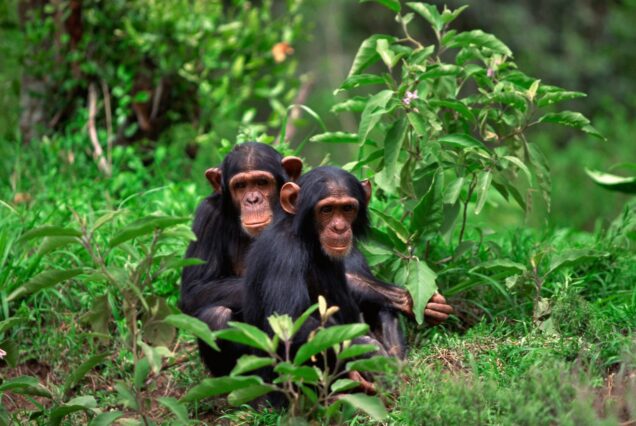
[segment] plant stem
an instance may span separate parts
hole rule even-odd
[[[474,173],[468,190],[467,198],[464,204],[462,223],[458,242],[458,246],[462,242],[465,230],[467,219],[467,208],[471,198],[476,185],[476,176]]]

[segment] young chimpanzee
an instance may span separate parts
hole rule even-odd
[[[283,157],[269,145],[251,142],[237,145],[225,158],[220,168],[213,168],[206,171],[206,176],[216,191],[198,206],[193,225],[193,230],[197,238],[188,248],[186,257],[200,258],[207,263],[185,268],[182,275],[180,308],[185,313],[196,317],[207,323],[213,331],[225,328],[230,320],[241,320],[242,296],[242,283],[239,277],[243,274],[245,255],[253,237],[262,231],[272,220],[279,203],[278,198],[280,189],[285,182],[298,178],[302,169],[302,161],[295,157]],[[222,352],[217,352],[200,342],[201,355],[207,367],[214,375],[226,375],[232,368],[236,360],[243,352],[242,348],[227,342],[220,342]]]
[[[361,322],[359,305],[350,291],[345,273],[345,260],[354,247],[356,241],[367,233],[369,224],[367,210],[371,189],[368,181],[360,182],[352,175],[336,167],[319,167],[301,177],[297,183],[286,183],[281,189],[280,202],[285,214],[277,218],[273,224],[261,234],[252,246],[247,257],[247,267],[245,279],[246,290],[244,294],[243,315],[245,321],[271,333],[267,318],[274,313],[287,314],[295,319],[318,300],[319,295],[325,296],[328,304],[338,306],[339,310],[332,318],[339,324]],[[306,341],[309,332],[319,324],[317,318],[310,318],[294,339],[292,351]]]

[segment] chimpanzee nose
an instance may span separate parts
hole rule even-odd
[[[256,204],[260,202],[261,198],[259,194],[255,193],[252,193],[247,195],[246,200],[248,204]]]
[[[335,220],[333,223],[332,227],[333,231],[339,234],[340,234],[344,233],[347,229],[347,227],[345,221],[341,220]]]

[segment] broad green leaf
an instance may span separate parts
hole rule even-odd
[[[511,162],[517,166],[526,176],[527,179],[530,184],[532,181],[531,173],[528,167],[524,164],[522,160],[517,157],[509,155],[502,157],[505,159]]]
[[[275,336],[278,336],[282,341],[286,341],[290,340],[293,334],[293,324],[292,320],[290,316],[286,314],[280,315],[274,314],[267,318],[269,324]]]
[[[334,143],[357,143],[359,139],[357,133],[339,132],[327,132],[312,136],[310,139],[311,142]]]
[[[550,92],[546,93],[536,101],[539,107],[543,107],[557,103],[574,99],[585,97],[587,96],[586,94],[581,92],[567,91],[558,91],[554,92]]]
[[[403,242],[406,243],[408,240],[410,235],[407,229],[402,222],[395,218],[393,216],[375,208],[371,208],[372,213],[380,218],[389,229],[394,232],[397,237]]]
[[[71,370],[70,374],[67,377],[62,387],[62,393],[66,394],[76,385],[83,379],[86,374],[96,366],[104,362],[108,355],[107,353],[103,353],[91,357],[76,368]]]
[[[468,9],[468,5],[465,5],[453,10],[449,10],[445,8],[444,9],[441,15],[441,17],[442,21],[446,24],[453,22],[467,7]]]
[[[392,42],[396,39],[395,38],[387,35],[375,34],[363,41],[354,58],[352,66],[349,72],[348,76],[358,74],[366,68],[380,59],[380,57],[376,50],[377,41],[381,39],[386,39]]]
[[[400,13],[401,7],[399,0],[360,0],[360,3],[371,2],[371,1],[376,2],[381,4],[392,11],[396,13]]]
[[[415,131],[416,134],[421,137],[427,137],[431,132],[431,130],[427,122],[426,122],[421,114],[414,112],[410,112],[406,115],[411,126]]]
[[[47,254],[53,251],[66,246],[73,243],[80,244],[80,240],[76,237],[66,236],[52,236],[48,237],[45,237],[42,243],[38,249],[38,255],[42,256]]]
[[[145,383],[151,371],[151,367],[148,358],[143,358],[136,363],[134,371],[134,379],[133,383],[137,391],[142,391],[145,386]]]
[[[504,92],[499,92],[492,94],[489,98],[490,102],[499,103],[510,106],[519,111],[523,112],[527,111],[528,106],[526,98],[522,94],[509,91]]]
[[[254,326],[247,324],[236,322],[229,322],[229,324],[232,328],[221,330],[216,333],[218,338],[220,338],[238,343],[241,343],[264,351],[270,353],[276,350],[274,343],[265,332]]]
[[[498,272],[504,272],[507,274],[518,274],[526,272],[527,268],[522,264],[512,261],[508,259],[495,259],[488,261],[484,262],[477,265],[471,269],[471,272],[482,269]]]
[[[361,113],[366,105],[367,99],[365,98],[358,97],[351,99],[338,103],[331,107],[330,111],[335,113],[342,112],[352,112]],[[357,140],[357,133],[356,135],[356,142]]]
[[[439,228],[442,222],[443,216],[443,170],[440,168],[436,173],[429,189],[414,208],[413,213],[412,231],[417,232],[424,237],[428,237],[434,234]]]
[[[109,426],[115,422],[118,419],[124,415],[124,413],[117,411],[108,411],[110,412],[105,412],[98,415],[89,423],[89,426]]]
[[[375,345],[371,344],[352,344],[351,346],[341,351],[336,357],[340,360],[344,360],[348,359],[372,352],[376,352],[379,348]]]
[[[252,371],[264,367],[273,365],[275,363],[275,359],[270,357],[262,357],[251,355],[242,355],[238,360],[235,367],[233,369],[230,374],[232,376],[236,376],[241,375],[247,372]]]
[[[37,275],[24,284],[20,286],[7,296],[7,301],[10,302],[16,299],[44,289],[49,288],[59,283],[70,279],[82,273],[82,269],[71,269],[69,270],[47,270]]]
[[[422,324],[425,307],[429,300],[437,290],[436,281],[436,273],[430,269],[426,263],[418,258],[415,258],[407,263],[407,274],[405,282],[405,286],[409,292],[413,300],[413,308],[416,320],[418,324]]]
[[[231,392],[238,389],[244,388],[249,386],[262,384],[262,378],[255,376],[238,376],[236,377],[230,377],[208,378],[203,380],[200,384],[193,387],[189,390],[185,396],[181,398],[180,402],[192,402],[211,397]]]
[[[49,425],[54,426],[60,425],[64,417],[70,414],[80,411],[85,411],[92,412],[97,407],[97,403],[94,397],[90,396],[81,396],[71,400],[65,404],[54,408],[51,412],[49,418]]]
[[[11,392],[16,394],[40,396],[48,398],[52,397],[51,393],[47,389],[43,387],[35,377],[29,376],[22,376],[11,379],[5,380],[0,385],[0,393]]]
[[[604,140],[605,138],[591,125],[589,120],[581,113],[570,111],[563,111],[559,112],[546,114],[539,119],[538,122],[549,123],[555,123],[579,129],[591,135]]]
[[[454,204],[458,199],[462,189],[465,182],[465,177],[462,176],[457,178],[452,184],[450,184],[445,193],[443,202],[446,204]]]
[[[599,185],[606,189],[631,194],[636,194],[636,176],[630,177],[623,177],[598,171],[585,168],[585,171],[591,179]]]
[[[173,413],[180,424],[188,424],[190,420],[189,419],[187,407],[181,404],[179,401],[172,397],[160,397],[156,399],[159,403],[167,408]]]
[[[115,383],[115,389],[117,392],[119,402],[126,407],[132,410],[136,410],[139,408],[137,400],[132,390],[126,384],[122,382]]]
[[[475,117],[469,108],[463,103],[459,101],[450,99],[448,100],[431,99],[429,102],[430,105],[438,107],[448,108],[458,112],[462,117],[471,122],[475,122]]]
[[[360,393],[348,394],[340,396],[340,400],[344,401],[351,406],[364,412],[376,421],[381,421],[387,417],[388,413],[381,400],[375,396],[370,396]]]
[[[390,90],[383,90],[372,96],[367,103],[360,119],[358,138],[359,142],[363,143],[370,132],[380,120],[385,112],[384,108],[392,97],[394,92]]]
[[[471,30],[473,31],[463,32],[455,35],[447,46],[450,47],[469,47],[474,46],[480,48],[487,48],[497,53],[510,57],[512,57],[512,51],[501,41],[498,38],[491,34],[486,33],[481,30]]]
[[[448,76],[457,76],[462,73],[462,68],[458,66],[450,64],[435,64],[437,65],[430,66],[427,71],[419,75],[419,79],[439,79],[439,77]]]
[[[67,228],[58,226],[46,226],[38,227],[30,230],[24,233],[16,242],[20,243],[37,238],[46,237],[60,236],[73,237],[81,237],[82,233],[79,231],[71,228]]]
[[[434,29],[439,32],[443,29],[444,23],[440,14],[436,6],[424,3],[412,2],[407,2],[406,5],[417,13],[429,22]]]
[[[386,39],[378,39],[376,45],[376,50],[387,67],[391,70],[399,58],[392,51],[390,47],[389,41]]]
[[[368,85],[372,85],[385,84],[386,82],[385,78],[381,76],[373,74],[357,74],[349,76],[335,92],[334,95],[343,90],[348,90],[362,86]],[[362,105],[362,110],[364,107]]]
[[[492,182],[492,171],[487,171],[481,174],[478,180],[476,190],[477,188],[478,197],[474,212],[477,216],[481,211],[487,198],[489,188]]]
[[[231,392],[228,396],[228,401],[231,405],[235,406],[239,406],[247,403],[266,394],[276,389],[268,385],[262,384],[254,384],[249,386],[238,389]]]
[[[437,139],[437,142],[461,148],[477,148],[485,151],[489,151],[484,144],[470,135],[466,134],[449,134]]]
[[[138,237],[146,235],[151,233],[158,229],[165,229],[180,224],[190,222],[190,217],[151,216],[147,216],[126,226],[118,232],[115,235],[109,242],[110,248],[115,247],[122,243]]]
[[[276,380],[275,383],[289,380],[290,377],[292,381],[297,382],[301,381],[308,384],[317,384],[320,379],[319,369],[315,367],[294,365],[288,362],[281,362],[273,369],[276,373],[282,376],[284,380]]]
[[[329,348],[338,343],[341,343],[347,340],[351,340],[365,334],[368,330],[368,324],[346,324],[334,326],[318,331],[312,340],[302,345],[297,352],[293,362],[297,365],[303,364],[312,356],[321,352]]]
[[[92,232],[93,232],[101,227],[106,224],[110,222],[123,212],[125,212],[125,210],[113,210],[115,211],[110,211],[104,214],[97,219],[94,223],[92,227]]]
[[[315,304],[311,306],[296,319],[294,323],[292,331],[292,335],[295,335],[300,329],[306,321],[318,308],[318,304]]]
[[[175,327],[186,331],[205,342],[209,346],[219,351],[219,349],[216,343],[216,337],[207,324],[197,318],[182,314],[174,314],[166,317],[163,321]]]
[[[546,204],[547,211],[549,212],[551,207],[551,180],[550,171],[547,158],[535,143],[529,143],[525,145],[529,154],[530,164],[537,179],[542,196]]]
[[[392,358],[380,355],[369,358],[361,359],[352,361],[347,363],[346,367],[347,371],[354,371],[377,372],[387,372],[394,368],[395,368],[395,358]]]
[[[381,173],[384,175],[384,181],[388,183],[391,188],[398,183],[395,180],[398,170],[398,160],[406,135],[407,125],[407,121],[403,118],[396,121],[388,131],[384,143],[384,168]]]
[[[575,249],[573,250],[569,250],[552,258],[550,262],[549,270],[546,274],[546,277],[564,267],[572,268],[610,255],[606,252],[601,252],[589,249]]]
[[[331,386],[331,391],[334,393],[340,393],[360,386],[359,382],[349,379],[337,379]]]

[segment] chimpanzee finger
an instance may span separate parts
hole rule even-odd
[[[439,293],[435,293],[431,298],[429,302],[446,304],[446,299]]]
[[[445,304],[433,303],[429,303],[426,305],[426,309],[434,310],[437,311],[449,314],[454,312],[454,310],[451,305]]]
[[[448,318],[449,315],[443,312],[435,311],[436,310],[425,309],[424,315],[429,318],[433,320],[444,321]]]

